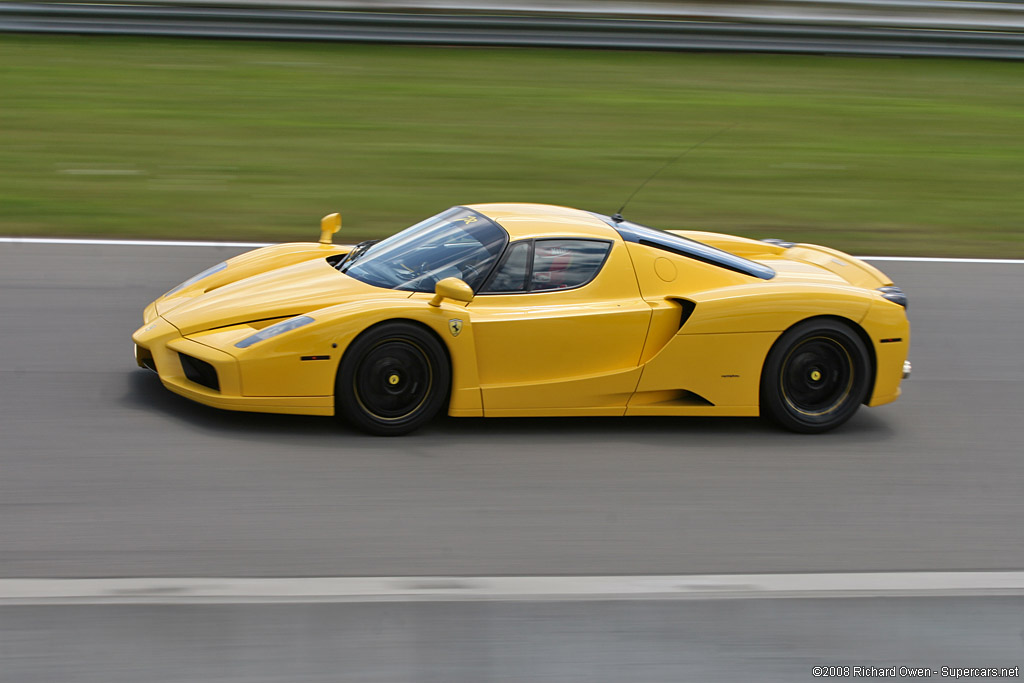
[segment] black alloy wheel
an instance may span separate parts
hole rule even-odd
[[[873,369],[867,347],[861,338],[848,324],[832,319],[812,319],[796,325],[781,336],[770,351],[762,373],[761,386],[761,411],[789,430],[805,433],[819,433],[835,428],[849,419],[866,399]]]
[[[450,363],[441,342],[428,330],[412,322],[395,321],[375,326],[358,337],[347,349],[340,365],[336,385],[336,413],[361,430],[378,435],[399,435],[409,433],[432,419],[443,406],[450,388]]]

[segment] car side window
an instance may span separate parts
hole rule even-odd
[[[612,246],[607,241],[571,239],[546,239],[536,241],[530,287],[530,292],[547,291],[579,287],[591,281],[602,266]]]
[[[483,291],[488,292],[520,292],[525,291],[532,246],[530,242],[518,242],[509,246],[507,254],[498,267],[494,275]]]
[[[589,283],[597,274],[610,251],[611,243],[603,240],[571,239],[545,239],[523,241],[510,244],[504,257],[480,293],[527,293],[553,291],[578,287]]]

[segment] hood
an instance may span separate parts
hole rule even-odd
[[[339,272],[322,258],[276,269],[245,278],[192,296],[165,300],[157,304],[159,313],[185,335],[220,327],[260,320],[289,317],[348,302],[382,297],[408,298],[409,292],[390,290],[371,286]]]

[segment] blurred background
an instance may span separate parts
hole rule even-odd
[[[1024,2],[956,0],[493,1],[489,0],[237,0],[81,3],[0,1],[0,683],[519,682],[640,683],[814,680],[816,667],[851,666],[940,667],[1010,667],[1024,663],[1024,466],[1020,408],[1024,403],[1024,229]],[[549,202],[609,213],[678,152],[721,130],[645,186],[625,211],[628,219],[662,228],[692,228],[816,243],[868,256],[909,294],[914,373],[896,404],[862,411],[836,432],[810,437],[780,432],[754,419],[444,419],[402,440],[367,437],[320,418],[218,412],[174,396],[134,363],[128,344],[144,306],[176,283],[247,248],[223,243],[315,240],[323,214],[342,212],[341,243],[386,236],[452,205],[497,201]],[[46,242],[53,237],[210,241],[208,247]]]
[[[610,213],[666,159],[725,125],[737,126],[663,173],[630,206],[630,218],[662,228],[695,228],[821,243],[857,253],[980,256],[1022,254],[1024,150],[1024,22],[1024,3],[938,0],[731,0],[720,2],[491,2],[487,0],[225,2],[78,4],[0,2],[0,203],[0,230],[9,235],[67,234],[273,241],[313,236],[319,215],[340,210],[351,240],[385,236],[453,204],[536,200]]]

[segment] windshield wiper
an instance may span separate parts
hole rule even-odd
[[[367,240],[359,243],[338,263],[337,268],[340,272],[344,272],[373,245],[381,240]]]

